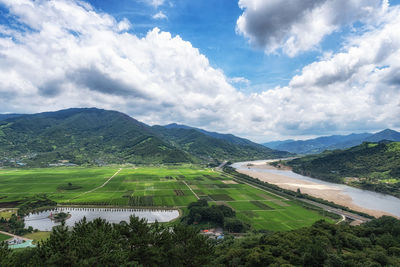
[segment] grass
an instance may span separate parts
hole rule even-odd
[[[251,225],[256,229],[281,230],[290,230],[310,225],[316,221],[324,218],[329,221],[331,220],[320,215],[315,211],[308,210],[295,202],[283,199],[264,190],[254,188],[245,184],[236,183],[230,183],[231,179],[217,172],[211,170],[188,165],[172,167],[153,167],[125,168],[106,185],[92,192],[84,193],[101,185],[118,170],[118,167],[86,168],[55,168],[19,170],[0,169],[0,194],[7,197],[0,199],[0,202],[6,202],[17,201],[28,195],[39,193],[46,193],[50,199],[66,204],[105,205],[141,207],[146,206],[157,207],[180,208],[184,211],[188,204],[197,200],[191,189],[201,198],[207,199],[211,204],[215,203],[228,205],[236,211],[238,217]],[[59,190],[69,183],[79,188],[72,190]],[[188,185],[184,184],[184,180]]]
[[[7,240],[11,238],[11,236],[5,235],[0,233],[0,242]]]
[[[0,218],[4,218],[7,219],[11,218],[12,214],[14,214],[17,212],[13,210],[14,211],[5,210],[7,211],[1,211],[0,214]]]
[[[35,232],[24,235],[25,238],[31,239],[36,243],[40,241],[46,240],[50,235],[51,232],[46,232],[38,231],[40,232]]]

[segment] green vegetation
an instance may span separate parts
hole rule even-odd
[[[269,235],[252,235],[239,239],[227,239],[216,247],[214,266],[330,266],[400,266],[400,221],[390,217],[383,217],[360,226],[354,227],[347,225],[333,225],[322,221],[316,222],[313,226],[288,232],[282,232]]]
[[[49,238],[41,242],[37,248],[23,250],[11,251],[4,245],[0,245],[0,266],[129,266],[203,266],[212,261],[213,247],[206,237],[199,235],[195,229],[183,226],[177,225],[170,229],[156,223],[151,225],[146,222],[135,217],[131,217],[129,222],[118,224],[112,224],[100,219],[89,222],[82,220],[70,231],[64,226],[55,227]]]
[[[25,229],[25,225],[24,221],[20,218],[13,214],[10,219],[0,218],[0,231],[2,231],[10,233],[17,235],[22,235],[27,233],[31,233],[33,230],[32,226],[27,229]]]
[[[111,167],[85,168],[78,167],[35,169],[0,169],[0,192],[4,192],[5,198],[0,199],[0,205],[19,205],[24,199],[31,198],[38,194],[46,194],[48,199],[62,205],[86,205],[109,206],[175,208],[185,209],[189,204],[197,200],[195,193],[200,199],[205,199],[212,205],[216,204],[231,207],[236,213],[237,218],[257,230],[266,229],[274,231],[289,230],[312,225],[315,221],[326,218],[322,212],[307,208],[295,201],[289,200],[270,193],[266,190],[254,188],[246,184],[235,182],[230,178],[220,173],[188,164],[178,166],[156,167],[124,168],[111,180],[104,186],[92,192],[85,193],[103,184],[119,169]],[[69,184],[81,186],[79,189],[59,191],[59,186]]]
[[[151,127],[119,112],[92,108],[90,109],[72,109],[29,115],[0,117],[0,166],[15,167],[39,167],[84,165],[99,166],[128,163],[135,164],[152,164],[199,163],[211,163],[216,165],[226,159],[242,160],[284,157],[290,154],[286,152],[275,151],[245,139],[213,133],[214,137],[198,130],[190,129],[170,129],[160,126]],[[64,185],[59,189],[67,190]]]
[[[22,203],[18,205],[18,212],[17,212],[19,216],[24,216],[37,209],[43,207],[52,207],[57,205],[58,204],[54,201],[49,199],[46,195],[47,194],[44,194],[40,195],[35,195],[31,197],[26,197],[22,200],[18,202]]]
[[[36,231],[36,232],[29,233],[24,235],[23,237],[30,239],[31,239],[35,242],[33,243],[38,243],[39,241],[43,241],[48,239],[50,236],[51,232]]]
[[[11,238],[10,236],[6,235],[0,233],[0,242],[7,240]]]
[[[5,244],[0,245],[0,266],[151,266],[339,266],[400,266],[400,220],[385,216],[359,226],[350,226],[346,224],[335,225],[320,220],[311,226],[291,231],[272,233],[249,233],[240,239],[226,234],[224,240],[212,240],[202,235],[194,228],[179,224],[171,228],[157,224],[147,225],[146,221],[131,217],[129,222],[123,222],[119,224],[112,224],[100,219],[89,222],[83,220],[75,225],[71,232],[64,226],[55,227],[49,238],[42,241],[38,247],[24,250],[9,250]]]
[[[206,200],[201,199],[196,202],[189,204],[188,208],[189,212],[187,216],[183,217],[181,221],[189,225],[198,225],[202,226],[205,224],[209,227],[223,227],[226,231],[239,233],[244,232],[250,227],[244,223],[236,218],[236,214],[234,210],[228,206],[222,205],[215,205],[209,206]]]
[[[345,150],[327,151],[321,154],[309,156],[288,161],[286,164],[292,167],[294,172],[324,180],[340,183],[345,183],[368,190],[389,194],[400,197],[400,142],[382,142],[378,143],[364,143],[358,146]]]
[[[352,210],[347,207],[339,205],[333,202],[328,201],[323,199],[314,197],[307,194],[302,194],[299,189],[296,192],[289,190],[281,188],[279,186],[267,183],[259,180],[259,179],[251,177],[247,175],[236,172],[235,169],[229,166],[224,167],[224,172],[235,178],[237,181],[241,181],[258,187],[258,188],[265,189],[280,196],[285,197],[300,204],[309,209],[315,210],[321,213],[326,214],[323,210],[316,207],[307,205],[303,202],[296,201],[296,198],[302,198],[306,199],[336,208],[346,211],[349,211],[353,213],[358,214],[366,218],[370,218],[370,219],[374,218],[373,216],[360,212]],[[338,215],[330,213],[327,213],[326,216],[329,216],[337,220]]]

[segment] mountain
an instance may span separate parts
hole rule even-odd
[[[19,117],[25,115],[23,114],[0,114],[0,121],[5,120],[10,118],[14,118]]]
[[[378,142],[383,140],[396,141],[400,141],[400,133],[389,129],[387,129],[380,132],[374,134],[370,133],[366,133],[345,135],[338,135],[326,136],[313,139],[293,141],[289,140],[283,141],[276,141],[262,144],[270,148],[293,153],[300,154],[314,154],[322,152],[325,150],[330,150],[350,148],[351,147],[356,146],[364,142]]]
[[[294,142],[296,140],[290,139],[282,141],[274,141],[268,142],[261,144],[269,148],[274,149],[285,144]]]
[[[227,141],[227,142],[240,145],[249,145],[253,146],[254,145],[259,145],[254,143],[249,140],[235,136],[231,134],[222,134],[215,132],[211,132],[201,129],[184,125],[181,125],[174,123],[173,124],[165,125],[164,128],[171,129],[182,129],[191,130],[189,129],[195,130],[204,134],[210,137]]]
[[[285,157],[292,155],[287,152],[277,151],[270,149],[259,144],[254,143],[248,140],[231,135],[212,133],[199,129],[182,125],[168,125],[166,126],[152,126],[153,130],[161,136],[164,140],[168,140],[171,144],[181,149],[186,152],[204,160],[221,159],[228,159],[236,161],[245,159],[249,160],[256,159],[261,159]]]
[[[378,142],[383,140],[396,141],[400,141],[400,133],[396,131],[390,129],[386,129],[384,130],[366,138],[364,141],[371,142]]]
[[[0,155],[5,159],[12,159],[25,157],[24,161],[31,165],[46,165],[50,163],[56,163],[60,160],[66,160],[78,164],[101,162],[111,163],[132,162],[138,163],[173,162],[190,162],[192,158],[188,154],[172,146],[154,134],[150,127],[122,113],[91,108],[92,109],[72,109],[21,116],[0,121]]]
[[[385,140],[378,143],[365,142],[360,145],[344,150],[327,151],[317,155],[310,155],[287,162],[288,165],[292,167],[294,172],[324,180],[341,183],[347,183],[364,189],[371,190],[394,195],[400,198],[400,142],[393,142]]]
[[[83,109],[71,109],[27,115],[10,116],[2,115],[0,121],[0,164],[9,165],[48,166],[49,163],[54,164],[62,163],[85,164],[136,163],[167,163],[190,162],[209,162],[232,159],[236,160],[261,159],[287,155],[288,153],[275,151],[253,143],[245,139],[234,137],[248,145],[242,145],[209,136],[199,130],[189,129],[170,129],[162,127],[151,127],[120,112],[91,108]]]

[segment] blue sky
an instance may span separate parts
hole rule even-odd
[[[235,134],[259,142],[291,138],[302,139],[315,136],[381,130],[385,128],[400,128],[400,9],[400,0],[346,0],[214,0],[121,0],[117,1],[95,0],[0,0],[0,113],[32,113],[74,107],[94,107],[118,110],[151,125],[156,124],[180,123],[209,130]]]
[[[262,50],[251,46],[245,38],[236,32],[236,21],[243,11],[239,6],[237,1],[229,0],[166,0],[162,5],[155,7],[142,0],[121,0],[117,1],[97,0],[90,0],[89,2],[95,7],[120,19],[128,18],[133,25],[132,32],[140,36],[145,36],[147,32],[155,27],[181,37],[185,40],[189,41],[204,54],[208,57],[213,67],[223,69],[226,75],[230,77],[243,77],[251,81],[251,86],[243,84],[237,84],[238,89],[245,93],[260,92],[279,85],[283,86],[287,85],[291,78],[298,73],[305,66],[313,62],[326,51],[338,52],[342,44],[351,31],[349,27],[345,27],[325,37],[317,50],[307,51],[293,58],[281,53],[266,55]],[[161,11],[166,15],[168,19],[153,19],[153,15]],[[400,0],[391,0],[390,5],[398,5]],[[356,24],[351,27],[362,27]]]

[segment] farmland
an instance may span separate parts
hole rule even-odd
[[[215,203],[229,206],[236,211],[237,217],[250,224],[256,229],[281,230],[289,230],[311,225],[315,221],[325,218],[316,212],[307,209],[295,202],[280,197],[263,190],[255,188],[245,184],[238,183],[220,173],[190,165],[184,165],[176,167],[156,167],[124,168],[107,183],[104,183],[118,171],[120,167],[74,168],[18,169],[17,170],[5,169],[0,170],[0,207],[6,203],[12,204],[26,197],[38,194],[45,194],[52,200],[64,205],[110,205],[114,206],[184,208],[190,203],[200,198],[208,200],[211,204]]]

